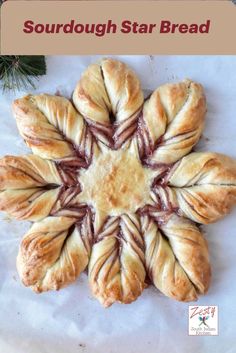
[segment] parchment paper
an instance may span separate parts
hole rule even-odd
[[[131,305],[116,304],[106,310],[92,297],[88,287],[86,274],[81,275],[76,283],[58,292],[50,292],[39,295],[26,288],[21,284],[16,271],[15,262],[21,237],[30,225],[26,222],[9,221],[3,214],[0,220],[0,353],[73,353],[78,352],[111,353],[158,353],[221,352],[228,353],[236,351],[235,331],[236,327],[236,305],[235,301],[236,285],[236,210],[222,221],[204,228],[209,244],[213,275],[209,293],[198,301],[198,305],[219,305],[219,336],[209,337],[188,336],[188,304],[176,302],[165,297],[152,287],[146,289],[141,297]],[[208,106],[206,128],[197,150],[222,152],[236,158],[236,56],[121,56],[118,57],[135,69],[141,79],[143,89],[153,89],[163,83],[181,80],[186,77],[194,79],[202,83],[206,91]],[[37,92],[47,92],[53,94],[57,91],[66,96],[70,96],[75,85],[85,67],[99,57],[75,56],[47,57],[48,74],[38,82]],[[19,136],[11,110],[11,103],[14,98],[23,96],[26,92],[17,92],[0,96],[0,155],[11,154],[17,155],[29,152]]]

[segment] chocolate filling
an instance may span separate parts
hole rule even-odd
[[[58,195],[58,197],[51,211],[52,215],[62,214],[73,217],[77,215],[78,219],[87,216],[90,223],[86,224],[89,231],[90,237],[92,240],[94,231],[92,225],[94,216],[87,205],[81,205],[73,204],[73,200],[81,190],[79,179],[79,170],[82,168],[88,168],[91,163],[93,156],[93,142],[99,140],[111,149],[115,150],[121,147],[131,136],[136,135],[138,144],[138,150],[140,159],[144,167],[153,169],[159,173],[154,180],[151,186],[151,190],[155,193],[157,201],[155,206],[148,205],[137,211],[141,215],[148,215],[154,219],[158,224],[162,224],[166,221],[170,214],[174,212],[179,214],[180,210],[172,205],[169,196],[167,188],[169,179],[179,162],[174,164],[156,163],[151,162],[151,158],[157,147],[165,143],[164,139],[164,135],[160,136],[154,144],[152,141],[143,117],[143,105],[130,117],[118,123],[114,112],[110,111],[110,107],[106,107],[110,115],[110,122],[106,124],[95,122],[88,117],[83,117],[85,122],[81,145],[77,146],[71,141],[60,131],[62,140],[69,144],[73,155],[56,161],[57,169],[63,184]],[[141,244],[139,239],[137,239],[133,233],[133,240],[136,246],[142,251],[144,251],[144,244]],[[165,196],[165,203],[161,197],[154,189],[161,186]],[[120,228],[118,237],[121,250],[123,240],[126,241]],[[173,138],[183,136],[190,133],[194,134],[194,130],[178,134]],[[59,186],[52,184],[45,189],[55,188]],[[37,144],[37,140],[29,137],[29,142],[31,139],[34,144]],[[101,66],[101,75],[104,80],[104,72]],[[158,212],[161,213],[165,212],[165,215],[158,216]],[[107,233],[104,228],[105,236],[113,235]],[[103,237],[101,239],[98,234],[96,241],[100,241]],[[104,81],[104,87],[107,93],[108,99],[109,97]],[[116,108],[118,109],[119,101]],[[107,218],[106,223],[108,222],[109,218]]]

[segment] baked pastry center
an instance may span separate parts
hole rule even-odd
[[[135,300],[150,283],[167,296],[182,301],[193,301],[208,290],[211,274],[207,243],[198,225],[215,222],[229,212],[236,203],[236,162],[227,156],[209,152],[191,152],[202,134],[206,110],[206,102],[202,86],[190,80],[163,85],[156,89],[145,101],[137,75],[122,62],[105,58],[98,64],[90,65],[82,76],[73,93],[73,104],[66,98],[44,94],[24,97],[15,101],[13,107],[19,132],[33,153],[25,156],[6,156],[0,159],[0,209],[18,219],[31,220],[33,224],[22,240],[17,260],[17,268],[23,283],[38,292],[62,288],[75,281],[82,272],[87,269],[90,286],[93,294],[105,307],[117,302],[129,303]]]
[[[128,149],[111,150],[107,150],[99,154],[98,158],[94,158],[92,163],[87,170],[81,171],[79,178],[82,187],[82,191],[79,197],[80,201],[92,206],[96,209],[105,212],[106,214],[119,216],[124,213],[130,212],[133,213],[150,202],[150,189],[155,174],[151,169],[143,167],[138,157]]]

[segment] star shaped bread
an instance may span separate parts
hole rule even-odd
[[[199,225],[213,223],[228,213],[236,203],[236,161],[226,156],[215,153],[192,152],[203,131],[206,109],[206,101],[202,86],[190,80],[160,86],[148,98],[144,99],[139,80],[134,72],[123,63],[113,59],[103,59],[98,63],[90,65],[83,74],[74,91],[72,100],[47,94],[29,95],[14,101],[13,110],[20,134],[33,154],[21,156],[5,156],[0,161],[0,209],[16,219],[34,222],[23,238],[17,259],[17,267],[22,282],[37,292],[60,289],[74,282],[83,271],[87,269],[90,286],[93,294],[104,306],[109,306],[115,302],[129,303],[137,299],[147,285],[151,283],[165,295],[180,301],[192,301],[208,290],[211,275],[208,247]]]

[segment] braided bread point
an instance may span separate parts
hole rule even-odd
[[[13,104],[13,111],[15,115],[18,128],[21,135],[33,152],[43,158],[60,160],[64,159],[79,166],[84,166],[84,161],[85,157],[89,158],[91,156],[92,142],[91,134],[87,131],[85,123],[83,119],[73,107],[70,101],[63,97],[53,96],[45,94],[39,95],[29,95],[20,99],[15,100]]]
[[[27,155],[23,156],[6,156],[0,159],[0,190],[11,189],[25,189],[35,187],[42,187],[51,184],[57,185],[61,185],[62,181],[57,168],[56,164],[50,161],[44,160],[37,156],[33,155]]]
[[[104,59],[98,64],[94,64],[89,66],[78,83],[73,94],[73,101],[76,107],[86,120],[94,129],[93,131],[97,138],[106,144],[109,145],[113,132],[111,125],[113,116],[115,120],[116,130],[114,134],[115,141],[119,147],[136,129],[138,115],[141,110],[143,103],[143,94],[141,90],[140,83],[134,72],[123,63],[119,61],[111,59]]]
[[[64,217],[47,217],[43,221],[35,223],[24,237],[21,243],[20,250],[17,259],[17,268],[21,279],[25,286],[31,286],[34,291],[39,292],[51,290],[57,290],[68,285],[76,280],[80,274],[87,267],[90,252],[91,242],[91,236],[90,221],[85,217],[82,224],[76,223],[79,219]]]
[[[190,221],[172,214],[168,217],[164,223],[160,223],[159,230],[156,223],[147,216],[143,217],[142,222],[146,249],[145,252],[146,266],[149,277],[157,288],[167,296],[180,301],[193,301],[197,299],[198,295],[206,293],[209,285],[211,274],[207,244],[205,240],[197,227]]]
[[[96,241],[93,246],[89,266],[89,282],[94,296],[106,307],[110,306],[116,301],[123,303],[129,303],[137,299],[145,287],[144,247],[143,238],[142,238],[139,219],[133,214],[120,216],[120,220],[118,217],[112,217],[108,219],[100,233],[96,237]]]
[[[232,208],[236,203],[236,161],[224,155],[215,153],[191,153],[180,161],[173,169],[169,176],[168,181],[169,185],[174,186],[171,190],[175,195],[175,199],[178,205],[185,216],[196,222],[206,224],[214,222],[229,213]]]
[[[76,186],[77,180],[73,178],[58,165],[51,161],[42,159],[38,156],[33,155],[21,156],[23,157],[9,156],[0,159],[0,210],[7,212],[10,216],[20,220],[38,221],[51,214],[56,215],[72,216],[79,217],[83,214],[85,209],[82,205],[76,205],[76,210],[72,207],[68,206],[74,197],[80,193],[80,186]]]
[[[32,189],[11,190],[7,190],[0,192],[0,210],[5,212],[12,217],[18,220],[38,221],[48,216],[58,198],[61,189],[58,188],[50,190],[45,190],[41,188],[30,188]]]
[[[20,220],[24,220],[37,221],[49,215],[51,210],[59,195],[59,188],[58,187],[62,182],[57,168],[54,162],[44,160],[37,156],[31,155],[19,157],[13,156],[7,156],[1,159],[0,160],[0,210],[7,212],[10,216]],[[49,185],[53,185],[54,189],[48,190]],[[47,186],[47,190],[43,188]]]
[[[147,161],[152,165],[157,165],[163,163],[169,164],[175,162],[188,153],[198,141],[201,135],[203,128],[206,110],[206,102],[202,86],[199,84],[189,80],[175,84],[166,84],[155,90],[149,99],[145,102],[143,110],[143,117],[141,127],[138,135],[141,155],[146,157]]]

